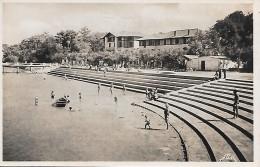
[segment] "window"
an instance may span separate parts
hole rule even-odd
[[[152,44],[152,40],[149,40],[149,46],[153,45]]]
[[[118,41],[121,41],[122,40],[121,37],[118,37]]]
[[[111,47],[111,43],[109,43],[109,47]]]
[[[130,47],[134,47],[133,44],[133,42],[130,42]]]
[[[183,44],[187,44],[187,38],[184,38],[183,40]]]
[[[160,45],[160,40],[156,40],[156,45]]]
[[[122,47],[122,42],[120,42],[122,41],[118,42],[118,47]]]
[[[155,40],[152,40],[152,45],[155,46]]]
[[[188,36],[190,34],[190,30],[188,30]]]
[[[164,45],[166,45],[166,39],[164,39]]]
[[[109,37],[108,40],[108,42],[114,42],[114,37]]]
[[[175,40],[175,44],[179,44],[179,39],[177,37]]]
[[[129,42],[130,41],[133,41],[134,40],[133,37],[128,37]]]

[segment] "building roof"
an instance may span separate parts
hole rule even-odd
[[[196,55],[185,55],[183,56],[189,59],[195,59],[199,57]]]
[[[209,57],[217,59],[230,59],[228,57],[224,56],[201,56],[202,57]],[[199,56],[197,55],[184,55],[184,57],[190,59],[190,60],[195,59],[197,59]]]
[[[196,28],[194,29],[187,29],[181,30],[171,31],[166,33],[162,33],[149,35],[139,39],[137,40],[144,40],[159,39],[177,38],[184,37],[191,37],[195,35],[198,31],[198,29]]]
[[[103,37],[101,38],[104,38],[109,35],[112,35],[116,37],[143,37],[144,35],[142,33],[138,32],[132,32],[122,31],[117,33],[115,32],[109,32]]]
[[[220,59],[230,59],[228,57],[224,56],[211,56],[209,57]]]

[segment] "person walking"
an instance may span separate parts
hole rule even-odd
[[[168,124],[169,112],[169,106],[167,102],[165,105],[164,115],[165,119],[165,121],[167,126],[167,130],[168,130],[168,126],[169,122]]]
[[[145,130],[147,126],[148,126],[150,130],[150,120],[145,114]]]
[[[55,95],[53,90],[51,93],[51,98],[54,99]]]
[[[102,84],[98,83],[98,95],[99,95],[101,87],[101,85]]]
[[[233,91],[234,97],[234,102],[233,106],[234,118],[233,116],[234,119],[238,117],[238,109],[239,105],[238,107],[239,103],[239,95],[237,94],[237,90],[235,90]]]

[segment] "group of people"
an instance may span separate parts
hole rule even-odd
[[[155,100],[159,98],[158,91],[158,89],[157,88],[149,90],[149,88],[146,88],[146,100],[152,99],[150,100]]]
[[[228,70],[224,69],[220,69],[216,71],[214,75],[214,79],[217,80],[221,78],[222,78],[222,71],[223,73],[224,78],[223,76],[223,78],[226,79],[226,71]]]

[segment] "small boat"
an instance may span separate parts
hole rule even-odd
[[[55,106],[58,107],[65,107],[67,103],[71,102],[65,98],[61,98],[57,100],[56,99]]]

